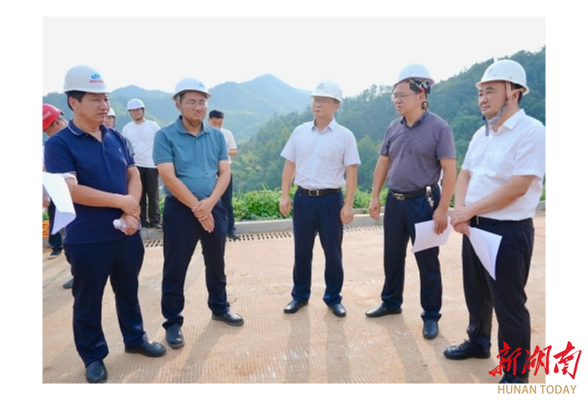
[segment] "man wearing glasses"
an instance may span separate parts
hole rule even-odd
[[[382,304],[366,312],[366,316],[372,318],[401,313],[402,309],[406,251],[409,238],[414,242],[415,236],[415,223],[434,220],[434,233],[441,234],[448,227],[448,211],[456,180],[455,147],[453,133],[447,122],[428,110],[427,96],[435,82],[431,77],[427,68],[419,64],[410,64],[402,70],[394,87],[392,101],[399,117],[392,122],[387,131],[380,150],[380,155],[374,172],[372,198],[369,209],[371,218],[378,219],[381,208],[379,197],[385,181],[388,185],[384,216],[384,266],[385,280],[381,295]],[[442,301],[442,285],[438,246],[415,253],[421,281],[420,300],[423,310],[421,317],[424,322],[422,333],[426,339],[434,339],[438,334],[438,323]],[[437,185],[443,173],[443,190]]]
[[[223,134],[220,130],[203,123],[207,115],[207,100],[212,96],[201,81],[193,78],[186,78],[178,82],[172,97],[180,115],[174,123],[157,131],[154,141],[153,159],[164,184],[166,196],[163,219],[163,244],[164,259],[161,303],[167,342],[172,348],[179,348],[185,345],[181,329],[183,322],[182,311],[184,307],[184,286],[187,270],[197,243],[201,241],[206,273],[206,283],[208,291],[208,306],[212,312],[212,318],[234,326],[242,325],[244,321],[240,315],[230,312],[227,298],[224,254],[228,223],[226,210],[220,200],[228,185],[230,176],[227,148]]]
[[[284,309],[284,313],[295,313],[308,303],[311,291],[311,275],[314,241],[318,232],[325,256],[325,276],[326,288],[322,299],[337,317],[345,317],[346,311],[341,302],[342,298],[340,294],[344,279],[342,259],[343,224],[349,224],[353,219],[353,203],[357,182],[357,168],[360,163],[355,137],[352,132],[335,121],[334,115],[343,101],[340,86],[333,82],[325,81],[318,84],[311,96],[311,109],[315,120],[298,126],[292,133],[281,154],[285,161],[282,177],[282,192],[280,202],[280,211],[285,217],[290,213],[292,206],[289,191],[293,180],[298,187],[294,197],[293,222],[294,245],[295,249],[293,273],[294,285],[291,294],[293,299]],[[345,199],[341,190],[342,186],[346,188]]]

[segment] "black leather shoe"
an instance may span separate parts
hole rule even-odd
[[[504,371],[504,375],[502,379],[501,379],[499,383],[502,384],[524,384],[529,383],[528,379],[528,375],[516,375],[509,372]]]
[[[329,306],[329,307],[332,311],[334,315],[341,318],[346,316],[346,310],[342,304],[340,303],[338,304],[337,304]]]
[[[151,228],[158,230],[162,230],[162,226],[161,223],[153,223],[152,225],[151,223]]]
[[[108,376],[107,371],[103,362],[103,360],[98,360],[89,364],[86,368],[86,373],[85,375],[88,383],[102,383],[106,381]]]
[[[438,334],[439,333],[438,326],[438,321],[436,320],[426,320],[424,321],[423,332],[423,337],[426,339],[430,339],[428,340],[435,338]]]
[[[240,236],[234,232],[232,232],[228,233],[227,237],[233,240],[239,240],[240,238]]]
[[[284,309],[284,313],[288,313],[290,314],[295,313],[300,309],[308,304],[308,301],[302,301],[292,300]]]
[[[238,326],[243,325],[244,321],[244,320],[239,314],[231,312],[227,312],[223,314],[212,314],[212,318],[213,320],[222,321],[232,326]]]
[[[469,340],[465,340],[464,342],[458,345],[451,346],[446,349],[443,354],[446,358],[456,360],[461,360],[471,358],[489,358],[490,354],[489,350],[485,350],[473,344]]]
[[[134,346],[125,346],[125,353],[132,353],[141,354],[148,357],[158,357],[163,356],[166,352],[165,347],[161,344],[157,342],[144,342],[140,345]]]
[[[176,349],[184,346],[185,342],[184,343],[184,338],[181,331],[181,327],[178,323],[173,325],[166,328],[166,340],[168,344],[171,348]]]
[[[366,312],[365,315],[370,318],[376,318],[391,314],[399,314],[403,311],[400,307],[396,309],[389,309],[385,307],[383,306],[385,305],[381,305],[377,307]]]
[[[67,281],[61,285],[65,289],[71,289],[73,286],[74,279],[73,277]]]

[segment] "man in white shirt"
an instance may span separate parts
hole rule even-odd
[[[311,95],[311,110],[315,119],[303,124],[294,129],[281,154],[285,161],[282,177],[282,190],[280,202],[280,212],[285,216],[289,215],[292,208],[290,189],[293,180],[298,187],[293,199],[293,228],[295,252],[294,256],[292,300],[284,309],[284,313],[293,314],[307,304],[311,293],[311,277],[314,241],[318,232],[325,257],[325,281],[326,285],[323,300],[336,317],[345,317],[346,311],[341,302],[342,298],[340,294],[344,278],[342,255],[343,225],[353,221],[353,201],[357,184],[357,170],[360,160],[355,137],[351,131],[336,122],[334,116],[343,100],[341,89],[336,82],[324,81],[319,83]],[[342,192],[342,187],[346,187],[345,196]]]
[[[153,146],[155,134],[160,128],[156,122],[149,120],[145,118],[145,106],[141,99],[133,98],[127,102],[127,109],[133,120],[124,126],[122,133],[130,142],[134,152],[134,158],[140,174],[143,189],[140,203],[141,207],[141,223],[143,227],[148,228],[162,229],[159,202],[159,179],[158,171],[153,161]]]
[[[213,110],[209,112],[208,124],[220,130],[224,135],[227,147],[229,158],[229,166],[231,163],[231,158],[236,156],[238,152],[233,133],[227,129],[223,128],[224,116],[223,112],[217,110]],[[228,221],[228,227],[227,236],[234,240],[238,240],[240,238],[236,233],[232,201],[233,185],[233,174],[231,173],[229,184],[221,199],[227,211]]]
[[[456,360],[490,357],[492,315],[493,307],[498,321],[498,346],[500,361],[500,374],[504,373],[500,383],[528,383],[528,372],[525,359],[531,350],[531,332],[529,312],[525,305],[527,297],[525,287],[529,273],[534,240],[533,216],[542,193],[542,182],[545,172],[545,126],[539,121],[526,115],[519,105],[523,96],[529,92],[525,70],[515,61],[504,59],[490,65],[476,86],[478,90],[478,103],[486,123],[473,136],[456,183],[455,206],[450,220],[454,230],[463,234],[462,262],[463,266],[464,293],[469,314],[468,339],[461,344],[448,347],[444,353],[445,357]],[[497,256],[495,279],[486,271],[476,254],[469,239],[470,229],[475,228],[502,236]]]

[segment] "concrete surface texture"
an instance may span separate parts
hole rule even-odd
[[[461,236],[454,232],[440,252],[444,290],[439,337],[426,341],[421,334],[422,327],[418,270],[409,246],[407,257],[403,313],[375,319],[366,319],[365,311],[381,303],[379,296],[384,280],[382,262],[383,229],[376,224],[346,228],[343,243],[345,278],[342,294],[348,317],[337,319],[322,301],[324,260],[318,237],[315,244],[312,293],[309,305],[295,314],[283,314],[283,308],[291,299],[293,252],[293,240],[291,231],[252,233],[242,233],[241,240],[226,242],[227,287],[231,309],[246,318],[243,327],[232,327],[212,319],[206,304],[207,293],[204,280],[204,266],[199,244],[191,261],[185,286],[186,302],[183,331],[187,345],[174,351],[166,344],[160,309],[161,281],[163,259],[161,239],[145,239],[145,259],[140,276],[140,301],[146,330],[150,338],[167,346],[167,355],[153,360],[136,354],[126,354],[117,322],[112,289],[107,285],[103,301],[103,325],[110,352],[105,361],[109,376],[108,383],[465,383],[496,383],[501,379],[488,373],[498,365],[496,336],[497,325],[494,320],[491,358],[454,361],[445,358],[442,353],[447,346],[460,343],[465,339],[468,316],[463,293],[461,273]],[[71,291],[60,287],[70,276],[69,266],[64,256],[48,260],[49,249],[43,249],[43,383],[85,383],[84,366],[73,345]],[[527,290],[532,326],[532,345],[545,348],[545,211],[540,211],[535,218],[535,247]],[[530,376],[530,383],[545,383],[545,373]]]

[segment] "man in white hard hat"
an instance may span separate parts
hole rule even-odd
[[[126,124],[121,132],[131,143],[134,150],[134,156],[140,175],[143,189],[140,203],[141,207],[141,222],[143,227],[149,227],[157,229],[162,229],[159,202],[159,178],[158,171],[153,161],[153,145],[155,134],[160,128],[156,122],[145,118],[145,106],[143,101],[137,98],[128,100],[127,109],[133,121]]]
[[[343,101],[342,91],[337,83],[330,81],[321,81],[311,94],[311,109],[315,120],[302,124],[294,129],[281,154],[285,161],[282,176],[282,190],[280,202],[280,212],[286,217],[291,211],[290,187],[293,181],[298,187],[293,199],[293,225],[295,254],[294,255],[292,300],[284,309],[284,313],[296,313],[299,309],[308,304],[311,292],[311,277],[314,241],[318,233],[325,257],[325,279],[326,287],[322,298],[334,315],[341,318],[346,316],[346,310],[342,303],[341,293],[344,277],[342,254],[343,226],[353,221],[353,201],[357,184],[357,170],[360,160],[355,137],[351,131],[336,122],[335,114]],[[346,188],[343,196],[341,188]]]
[[[104,125],[112,129],[115,129],[116,121],[116,114],[113,108],[111,107],[108,112],[106,116],[104,121]]]
[[[446,121],[428,110],[427,96],[435,82],[423,64],[410,64],[403,69],[393,87],[392,101],[399,117],[392,122],[386,132],[374,172],[372,196],[369,208],[371,218],[378,220],[381,208],[379,197],[384,184],[388,185],[384,216],[384,268],[385,280],[381,295],[381,305],[366,312],[366,317],[373,318],[402,313],[406,253],[408,241],[415,241],[415,224],[427,221],[434,221],[433,231],[437,234],[443,233],[448,226],[448,211],[455,184],[456,174],[456,155],[453,133]],[[423,325],[422,333],[424,338],[433,339],[439,334],[438,321],[441,317],[442,295],[442,283],[439,258],[439,246],[415,252],[420,278],[420,297]],[[442,189],[437,185],[443,175]]]
[[[72,293],[74,297],[73,314],[73,329],[76,348],[86,367],[86,380],[92,384],[107,381],[107,371],[103,361],[109,352],[102,326],[102,301],[105,285],[109,278],[114,291],[119,325],[127,353],[137,353],[150,357],[161,357],[166,351],[164,346],[155,342],[149,342],[144,328],[138,297],[138,277],[143,261],[144,249],[139,230],[141,184],[138,172],[125,140],[120,133],[107,127],[103,123],[109,109],[109,101],[105,83],[100,73],[91,67],[81,65],[73,67],[66,72],[64,88],[69,108],[73,111],[73,118],[66,127],[48,139],[45,145],[45,163],[47,171],[53,173],[71,173],[77,177],[78,185],[71,195],[77,216],[66,228],[65,246],[67,259],[71,265],[74,278]],[[119,218],[127,224],[123,230],[115,229],[112,222]]]
[[[478,104],[486,123],[473,135],[457,180],[454,210],[451,216],[451,226],[464,237],[462,253],[464,292],[469,314],[468,339],[461,344],[447,348],[443,354],[449,359],[490,358],[492,314],[493,308],[498,322],[498,346],[500,361],[499,375],[503,375],[500,383],[528,383],[527,357],[531,350],[530,316],[526,305],[525,287],[529,273],[534,240],[533,217],[542,193],[542,182],[545,172],[545,126],[539,121],[527,115],[520,107],[521,98],[529,92],[524,67],[512,60],[504,59],[490,65],[476,86],[478,90]],[[494,277],[487,271],[476,254],[469,238],[473,228],[501,235],[501,240],[496,259]],[[512,365],[502,360],[517,360]]]
[[[225,139],[221,131],[203,123],[207,115],[208,99],[211,95],[202,82],[194,78],[186,78],[179,81],[172,96],[180,115],[174,123],[159,130],[155,136],[153,158],[163,182],[166,196],[164,206],[163,229],[163,249],[164,259],[161,304],[167,343],[173,348],[181,348],[185,343],[181,328],[184,321],[182,313],[185,304],[184,285],[189,264],[197,245],[200,240],[206,271],[206,284],[208,291],[208,306],[212,313],[212,319],[237,327],[245,322],[239,314],[231,312],[227,297],[224,253],[227,231],[227,214],[221,199],[231,178]]]

